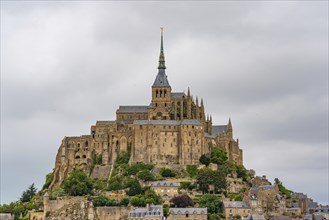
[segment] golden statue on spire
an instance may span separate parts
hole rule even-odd
[[[160,27],[161,31],[162,34],[163,32],[164,27]]]

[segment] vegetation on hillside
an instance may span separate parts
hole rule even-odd
[[[71,196],[80,196],[85,195],[92,194],[93,187],[92,180],[87,175],[84,171],[77,169],[78,170],[73,170],[69,175],[63,182],[63,188],[65,193]]]
[[[226,178],[228,174],[235,174],[246,182],[252,177],[249,171],[242,165],[237,165],[233,162],[229,161],[227,154],[223,148],[219,147],[213,147],[209,155],[202,155],[199,160],[201,164],[206,165],[201,168],[196,165],[186,165],[186,169],[166,166],[166,168],[156,167],[152,164],[139,163],[129,164],[130,152],[130,146],[127,151],[118,155],[112,174],[110,179],[91,179],[90,176],[93,169],[96,165],[102,165],[102,155],[94,155],[89,170],[89,176],[84,171],[77,169],[72,171],[59,187],[57,186],[48,192],[50,199],[63,196],[87,196],[90,202],[91,200],[95,207],[104,206],[135,206],[144,207],[147,203],[160,204],[164,203],[161,197],[157,194],[147,185],[149,181],[162,180],[166,178],[187,178],[184,180],[189,182],[180,182],[179,194],[171,199],[171,207],[193,207],[196,203],[200,207],[206,207],[208,210],[208,220],[216,220],[225,218],[222,207],[221,195],[224,195],[232,201],[242,201],[243,198],[241,193],[227,193],[227,187]],[[20,201],[0,206],[0,212],[6,212],[15,214],[15,220],[22,214],[26,219],[28,211],[33,209],[42,211],[42,196],[48,189],[54,178],[54,172],[47,174],[45,183],[39,193],[33,183],[21,194]],[[285,188],[280,180],[276,178],[275,181],[279,188],[280,192],[290,198],[292,191]],[[115,199],[105,196],[107,191],[111,191],[118,194],[127,194],[119,199]],[[169,205],[163,205],[164,216],[169,216]],[[191,198],[189,195],[193,195],[195,191],[202,192],[202,195],[197,195]],[[217,170],[214,169],[213,163],[217,165]],[[238,219],[239,215],[234,217]]]

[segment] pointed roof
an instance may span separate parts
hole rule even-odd
[[[232,131],[232,125],[230,117],[228,123],[227,127],[227,131]]]
[[[167,79],[167,76],[165,72],[166,67],[165,64],[165,60],[163,46],[163,28],[161,28],[161,40],[160,53],[159,60],[158,73],[155,80],[153,84],[153,87],[161,87],[166,86],[170,87],[170,85]]]

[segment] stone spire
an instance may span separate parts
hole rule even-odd
[[[229,136],[229,137],[233,138],[233,130],[232,125],[230,117],[227,125],[227,133]]]
[[[170,87],[170,85],[168,81],[167,76],[165,72],[166,67],[165,66],[165,60],[163,46],[163,29],[161,26],[161,40],[160,53],[159,60],[158,73],[152,87]]]
[[[163,47],[163,27],[159,28],[161,29],[161,44],[160,49],[159,64],[158,69],[166,69],[165,64],[165,59]]]
[[[232,125],[230,117],[228,123],[227,127],[227,131],[232,131]]]
[[[188,92],[187,96],[190,97],[190,88],[188,86]]]

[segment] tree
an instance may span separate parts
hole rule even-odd
[[[161,168],[160,171],[161,176],[166,177],[175,177],[176,176],[175,172],[172,171],[172,170],[165,168]]]
[[[242,198],[241,194],[239,194],[234,197],[234,201],[242,201],[243,200],[243,196]]]
[[[215,163],[219,165],[223,165],[228,159],[226,151],[222,148],[218,147],[214,147],[213,149],[212,147],[211,154],[211,162],[214,163]]]
[[[246,181],[248,177],[248,172],[244,166],[242,165],[236,165],[236,169],[237,175],[238,177],[244,179],[242,180]]]
[[[225,173],[225,177],[226,176],[229,174],[237,173],[236,172],[236,164],[235,166],[234,162],[230,161],[226,161],[221,167],[220,165],[218,170],[221,172]]]
[[[142,188],[139,182],[137,182],[139,181],[135,179],[133,180],[128,184],[129,190],[127,191],[127,195],[132,196],[139,195],[137,194],[142,194],[143,192]]]
[[[90,194],[92,194],[92,191],[93,185],[91,180],[83,171],[78,169],[79,170],[73,170],[69,175],[69,177],[64,180],[63,185],[64,192],[72,196],[80,196]]]
[[[214,189],[216,193],[225,190],[227,186],[226,185],[226,181],[225,174],[221,172],[217,171],[212,171],[212,170],[208,168],[204,168],[200,170],[199,169],[197,176],[197,184],[199,184],[199,188],[203,193],[208,192],[209,192],[209,185],[214,185]]]
[[[149,172],[151,171],[148,170],[144,170],[140,171],[137,173],[137,177],[142,180],[145,181],[153,181],[155,178],[153,174]]]
[[[202,195],[199,201],[199,203],[200,207],[204,207],[208,208],[208,212],[209,214],[216,213],[220,213],[222,211],[221,208],[221,201],[219,197],[215,195],[209,194],[205,194],[203,195]]]
[[[197,176],[197,184],[199,184],[199,189],[204,193],[209,191],[209,183],[210,185],[212,181],[212,177],[213,171],[211,169],[207,168],[202,168],[204,169],[199,170]]]
[[[35,184],[33,182],[22,194],[22,195],[20,199],[21,202],[27,202],[31,201],[31,200],[36,193],[37,192],[37,188],[33,185]]]
[[[197,166],[195,165],[188,165],[187,164],[186,169],[190,177],[193,178],[197,175]]]
[[[224,173],[217,171],[211,171],[213,172],[212,176],[214,177],[212,178],[210,183],[215,186],[214,187],[215,193],[221,192],[227,188],[226,179],[226,175]]]
[[[175,207],[184,208],[189,206],[193,206],[194,204],[192,199],[186,194],[181,194],[183,195],[179,195],[174,197],[169,201],[173,203],[174,203]]]
[[[202,157],[199,158],[200,163],[201,163],[207,166],[210,164],[211,160],[211,159],[204,154],[200,156]]]

